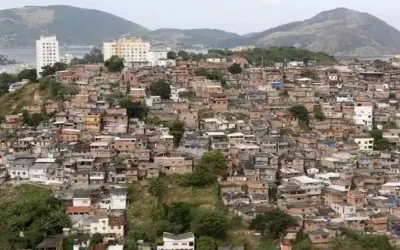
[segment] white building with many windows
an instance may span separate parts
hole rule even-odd
[[[354,138],[354,142],[359,146],[359,150],[362,151],[373,151],[374,142],[374,138],[373,137],[369,137],[355,136]]]
[[[163,235],[163,245],[159,246],[157,246],[157,250],[194,250],[195,248],[195,237],[193,233],[187,233],[176,235],[170,233],[164,232]]]
[[[48,37],[42,36],[39,38],[41,39],[36,41],[36,64],[38,77],[40,77],[40,73],[42,72],[42,67],[49,65],[53,65],[55,63],[60,61],[59,46],[56,36],[50,36]]]
[[[372,128],[373,122],[373,106],[371,105],[369,106],[355,106],[354,109],[354,120],[355,124],[360,125],[365,125]]]
[[[150,50],[150,42],[145,42],[141,39],[135,38],[120,38],[120,39],[112,42],[108,42],[103,44],[104,60],[108,60],[113,56],[117,56],[123,58],[127,62],[148,62],[148,54]]]

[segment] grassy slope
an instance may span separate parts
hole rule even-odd
[[[53,192],[51,190],[46,188],[27,184],[17,186],[7,185],[0,186],[0,211],[7,209],[8,204],[19,201],[24,200],[29,197],[31,198],[36,197],[40,197],[42,198],[50,196]],[[8,242],[3,236],[7,236],[6,232],[1,231],[6,229],[0,226],[0,249],[9,249]]]
[[[212,186],[203,188],[180,187],[177,183],[177,178],[169,176],[166,178],[168,185],[168,189],[162,201],[168,204],[175,202],[187,202],[193,204],[196,208],[213,210],[216,209],[221,209],[221,202],[217,194],[217,190],[216,186]],[[147,186],[144,184],[134,183],[132,186],[134,191],[131,195],[133,200],[130,204],[129,209],[129,220],[130,230],[134,230],[136,229],[148,232],[150,234],[156,237],[156,226],[152,218],[152,208],[158,201],[147,192]],[[258,248],[261,239],[258,237],[247,233],[248,224],[246,225],[236,218],[237,219],[232,220],[232,228],[224,241],[224,245],[231,246],[238,246],[246,244],[249,250],[253,250]],[[227,216],[231,219],[235,217],[232,213],[227,212]]]
[[[0,115],[8,115],[18,110],[21,110],[24,106],[31,105],[35,103],[35,98],[40,97],[41,100],[43,96],[46,97],[49,93],[45,91],[38,91],[39,84],[35,83],[29,83],[19,90],[15,92],[6,94],[6,95],[0,97]]]

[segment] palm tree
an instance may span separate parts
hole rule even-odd
[[[70,220],[68,216],[65,212],[65,210],[63,206],[59,205],[57,205],[55,209],[52,210],[47,218],[47,223],[43,224],[46,226],[49,225],[50,232],[61,232],[63,228],[69,227],[70,225]]]

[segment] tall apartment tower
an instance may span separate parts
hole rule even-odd
[[[42,36],[39,38],[41,39],[36,41],[36,64],[38,77],[40,77],[40,73],[42,72],[42,67],[49,65],[53,65],[55,63],[60,61],[59,46],[56,36],[50,36],[48,37]]]
[[[122,38],[113,42],[103,43],[104,56],[104,60],[108,60],[114,55],[118,56],[122,58],[127,62],[144,62],[148,61],[147,55],[150,50],[150,42],[145,42],[141,39],[135,38]]]

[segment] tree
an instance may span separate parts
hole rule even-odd
[[[301,105],[297,105],[290,108],[289,110],[295,118],[296,118],[307,127],[308,127],[309,124],[308,111],[306,107]]]
[[[223,79],[223,73],[222,71],[218,69],[214,69],[210,70],[203,68],[197,68],[195,71],[195,75],[200,76],[205,76],[207,79],[217,81],[222,81]]]
[[[203,236],[208,236],[220,239],[224,238],[225,235],[229,225],[228,220],[222,213],[216,212],[208,211],[201,214],[195,218],[192,222],[192,229],[194,233],[198,236],[202,237]]]
[[[159,205],[153,206],[152,214],[154,220],[158,222],[157,225],[157,234],[160,235],[164,232],[171,232],[177,234],[183,233],[190,230],[191,216],[191,209],[192,207],[190,203],[179,202],[177,203],[173,203],[169,205]]]
[[[149,186],[148,190],[151,195],[159,199],[160,200],[166,190],[166,185],[162,178],[155,178],[153,179],[151,179],[149,183]]]
[[[388,139],[384,138],[379,138],[381,139],[374,140],[374,149],[377,150],[389,150],[390,148],[390,141]]]
[[[217,241],[212,237],[206,236],[204,237],[200,237],[196,242],[196,249],[199,250],[215,250],[217,247]]]
[[[389,150],[390,148],[390,143],[388,139],[384,138],[383,137],[383,132],[374,126],[371,132],[371,135],[374,139],[374,150]]]
[[[204,60],[204,54],[200,53],[199,54],[191,53],[190,56],[191,60],[194,61],[199,61]]]
[[[66,64],[59,62],[57,62],[53,64],[52,67],[55,73],[61,71],[66,70],[67,66]]]
[[[296,220],[291,216],[282,211],[278,210],[267,212],[262,215],[258,215],[252,220],[250,225],[250,229],[259,231],[263,234],[268,233],[275,238],[279,238],[279,237],[288,227],[297,225]]]
[[[199,167],[194,170],[192,174],[186,175],[181,176],[180,185],[183,186],[203,187],[208,185],[216,181],[216,176],[213,174],[207,169],[203,167]]]
[[[214,69],[210,71],[209,72],[207,76],[206,75],[207,79],[217,81],[222,81],[223,77],[223,73],[222,71],[217,69]]]
[[[153,82],[150,87],[150,91],[151,95],[155,96],[159,96],[162,98],[160,99],[166,100],[170,98],[171,89],[170,88],[170,84],[168,83],[164,80],[158,80],[160,81]]]
[[[396,248],[391,245],[387,236],[386,235],[372,234],[368,234],[364,232],[351,230],[348,229],[344,229],[341,236],[336,236],[336,238],[342,238],[341,240],[339,239],[334,240],[334,249],[354,249],[356,250],[367,249],[394,250]],[[342,242],[337,242],[340,240]]]
[[[176,52],[172,51],[169,51],[167,54],[167,59],[175,60],[178,56],[177,56]]]
[[[46,235],[53,235],[61,233],[63,228],[70,227],[69,217],[65,212],[65,208],[59,200],[40,193],[35,194],[33,193],[25,199],[8,204],[1,209],[0,214],[0,219],[2,223],[3,232],[7,232],[7,239],[11,249],[35,249],[37,245],[41,242]],[[19,236],[21,232],[24,232],[24,237]]]
[[[334,64],[336,61],[334,57],[329,55],[325,53],[317,52],[317,53],[306,50],[293,47],[270,47],[267,49],[257,48],[250,50],[236,52],[234,53],[238,55],[247,59],[251,65],[261,65],[263,61],[265,66],[274,66],[275,62],[294,61],[304,61],[309,58],[316,59],[317,63],[321,65],[325,65],[329,66]]]
[[[31,82],[37,82],[37,70],[35,69],[25,69],[21,71],[20,71],[18,75],[18,77],[20,80],[27,79]]]
[[[179,147],[179,144],[182,138],[185,131],[185,127],[184,122],[182,122],[178,120],[174,120],[169,126],[169,134],[174,136],[174,143],[175,147]]]
[[[315,108],[314,109],[314,115],[315,119],[317,119],[319,121],[323,121],[325,120],[325,116],[321,109],[321,107],[317,107]]]
[[[242,68],[241,68],[240,64],[235,63],[233,64],[229,67],[226,69],[232,74],[240,74],[242,72]]]
[[[73,250],[74,242],[74,240],[72,236],[65,238],[63,242],[63,250]]]
[[[72,66],[84,64],[86,64],[86,62],[82,59],[75,57],[71,60],[70,65]]]
[[[103,243],[103,241],[104,237],[100,234],[98,233],[96,233],[92,235],[91,239],[91,243],[94,244],[94,245]]]
[[[310,78],[316,80],[317,78],[317,74],[315,70],[308,68],[304,68],[306,69],[303,69],[301,73],[302,77]]]
[[[119,100],[119,104],[121,108],[123,108],[127,109],[127,113],[129,118],[133,118],[144,119],[146,116],[147,118],[148,109],[146,105],[144,103],[140,102],[132,102],[131,98],[127,96],[125,96]]]
[[[8,93],[9,86],[10,84],[18,81],[18,76],[6,73],[7,72],[2,72],[4,73],[0,73],[0,96],[4,95],[7,93]]]
[[[219,151],[211,151],[204,153],[200,161],[200,166],[205,168],[209,170],[212,173],[218,175],[226,175],[227,168],[228,168],[226,160],[223,154]]]
[[[161,124],[160,119],[156,116],[147,116],[145,120],[145,123],[148,124],[157,125]]]
[[[25,110],[22,111],[23,119],[24,124],[25,124],[32,127],[37,127],[41,122],[50,120],[52,117],[52,115],[45,112],[37,113],[35,113],[31,115]]]
[[[124,60],[121,58],[117,56],[112,56],[111,58],[106,61],[105,62],[104,64],[107,68],[109,72],[121,72],[124,68]]]
[[[55,71],[54,73],[52,66],[51,68],[51,65],[47,65],[45,66],[44,66],[40,69],[42,69],[42,72],[40,72],[40,75],[43,77],[54,75]]]
[[[57,62],[52,65],[47,65],[43,67],[42,68],[42,72],[40,73],[41,77],[43,77],[55,75],[55,73],[61,71],[66,70],[67,66],[66,64],[58,62]]]
[[[93,48],[89,54],[85,54],[83,60],[85,63],[94,64],[103,63],[104,61],[104,56],[101,50],[102,49],[97,48]],[[119,70],[120,71],[123,69]]]
[[[173,203],[168,206],[167,209],[167,215],[166,219],[172,223],[182,225],[183,229],[184,230],[185,230],[189,229],[191,220],[191,203],[178,202],[177,203]]]
[[[230,50],[226,49],[225,50],[215,49],[210,49],[209,51],[208,49],[208,54],[217,54],[223,56],[233,56],[234,54],[234,52]]]
[[[312,243],[309,238],[307,238],[301,241],[296,243],[294,247],[295,250],[311,250],[313,249],[312,244]],[[346,247],[345,249],[347,249]]]
[[[188,61],[190,58],[190,56],[188,52],[184,51],[179,51],[178,54],[179,57],[183,59],[181,60]]]
[[[208,70],[204,68],[197,68],[194,73],[195,73],[196,76],[208,76],[209,74]]]
[[[143,231],[139,230],[130,230],[128,236],[127,238],[126,236],[127,244],[127,249],[130,250],[137,250],[138,248],[138,241],[141,240],[145,242],[149,242],[153,241],[153,238],[147,233]]]
[[[392,92],[390,92],[389,95],[389,99],[396,99],[397,98],[396,93]]]

